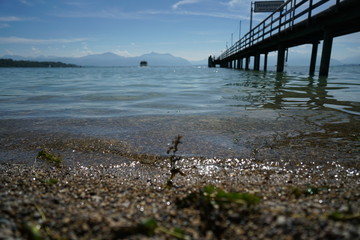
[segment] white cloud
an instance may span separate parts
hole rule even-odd
[[[32,50],[33,54],[37,54],[41,53],[41,50],[37,48],[33,47],[31,47],[31,52]]]
[[[143,10],[135,12],[124,12],[117,9],[106,10],[102,10],[95,12],[81,12],[75,11],[71,12],[59,12],[54,15],[58,17],[71,18],[92,18],[115,19],[136,19],[134,20],[145,19],[150,15],[179,15],[200,16],[213,17],[217,18],[238,19],[248,20],[250,18],[237,13],[219,10],[215,11],[190,11],[180,10],[179,6],[187,4],[195,4],[204,0],[181,0],[174,4],[172,8],[177,11],[167,10],[157,10],[151,9],[147,10]]]
[[[312,45],[310,44],[302,44],[304,45],[300,45],[298,46],[292,47],[288,49],[290,53],[298,54],[301,55],[305,55],[310,56],[311,54]]]
[[[70,2],[64,2],[64,4],[72,7],[85,7],[92,4],[90,1],[72,1]]]
[[[6,55],[15,55],[14,52],[8,49],[5,50]]]
[[[12,44],[16,43],[19,44],[42,44],[61,43],[70,43],[83,41],[86,39],[34,39],[28,38],[10,37],[0,37],[0,43],[5,44]]]
[[[228,7],[232,8],[242,6],[249,6],[250,9],[251,0],[230,0],[229,2],[225,3]]]
[[[72,11],[55,13],[54,16],[66,18],[92,18],[113,19],[143,19],[142,13],[140,12],[124,12],[117,9],[112,9],[108,10],[103,10],[92,12]]]
[[[25,18],[13,16],[2,16],[4,17],[0,17],[0,29],[8,28],[12,25],[8,24],[14,22],[27,21],[36,19],[34,18]]]
[[[189,4],[193,4],[198,2],[201,0],[182,0],[176,3],[172,6],[173,9],[177,9],[179,6]]]
[[[23,21],[30,20],[26,18],[22,18],[14,16],[8,16],[6,17],[0,17],[0,22],[12,22],[19,21]]]
[[[214,17],[218,18],[235,19],[241,19],[248,20],[248,17],[245,17],[238,14],[234,14],[223,12],[203,12],[185,11],[179,11],[181,12],[176,12],[176,14],[183,15],[201,16]]]
[[[80,54],[83,55],[95,54],[95,52],[91,50],[86,42],[82,42],[81,45],[82,45],[82,49],[80,50]]]
[[[237,5],[242,1],[240,0],[232,0],[228,2],[227,5],[231,7],[233,7]]]
[[[24,18],[13,16],[7,16],[3,17],[0,17],[0,29],[5,28],[7,28],[11,26],[7,23],[13,22],[26,21],[30,20],[34,20],[34,18]]]
[[[19,0],[17,1],[25,5],[32,5],[26,0]]]
[[[161,15],[159,14],[166,15],[181,15],[198,16],[213,17],[217,18],[236,19],[240,19],[247,20],[250,18],[248,17],[242,16],[238,14],[234,14],[226,12],[207,12],[187,11],[156,11],[150,10],[148,11],[142,11],[141,14],[156,15]]]
[[[128,57],[133,57],[132,53],[131,55],[127,50],[113,50],[115,51],[111,51],[114,53],[121,56]]]

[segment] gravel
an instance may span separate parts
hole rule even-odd
[[[256,116],[249,115],[243,116],[176,116],[172,117],[156,116],[144,118],[86,119],[12,119],[0,121],[0,239],[287,239],[360,239],[360,145],[359,118],[324,112],[282,111],[275,114]],[[167,143],[179,134],[184,137],[175,158],[176,164],[171,166]],[[62,158],[62,163],[57,167],[46,161],[44,153],[42,159],[35,158],[41,149]]]
[[[189,239],[360,239],[360,177],[359,166],[345,167],[337,162],[328,162],[319,167],[314,163],[260,162],[255,159],[208,159],[182,158],[175,164],[187,176],[176,175],[173,181],[173,187],[169,188],[166,184],[170,176],[170,168],[168,160],[160,160],[152,164],[145,164],[138,161],[126,162],[116,165],[56,167],[39,162],[32,166],[20,164],[0,164],[0,234],[3,239]],[[221,204],[212,196],[208,202],[205,190],[206,186],[214,186],[227,193],[246,193],[259,198],[260,202],[253,205],[230,200]],[[190,198],[185,207],[178,204]]]

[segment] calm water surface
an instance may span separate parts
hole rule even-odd
[[[11,69],[0,69],[0,118],[62,117],[114,117],[136,115],[212,113],[220,113],[245,111],[251,109],[329,109],[341,111],[360,116],[360,66],[340,66],[331,68],[329,79],[309,78],[306,73],[308,68],[290,68],[283,74],[233,70],[217,68],[191,67],[105,68],[67,68],[55,69],[51,68]]]

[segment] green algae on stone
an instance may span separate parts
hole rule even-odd
[[[53,154],[46,150],[42,150],[38,152],[36,159],[44,160],[45,161],[56,166],[56,167],[60,167],[62,163],[62,157],[61,155],[57,155]]]

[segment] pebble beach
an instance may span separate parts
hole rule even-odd
[[[226,163],[210,177],[198,170],[206,165],[210,170],[213,163],[207,161],[183,170],[185,176],[178,175],[173,180],[174,185],[169,189],[166,185],[166,181],[169,177],[169,170],[164,166],[153,167],[143,166],[139,162],[118,166],[78,167],[73,168],[61,167],[32,167],[20,165],[1,164],[1,231],[2,239],[235,239],[358,239],[360,235],[359,175],[334,164],[325,165],[321,170],[306,171],[317,167],[309,165],[301,165],[294,169],[295,173],[290,173],[278,165],[256,164],[239,160],[239,167],[229,168]],[[225,198],[220,200],[203,190],[210,186],[228,193],[248,194],[258,198],[260,202],[234,201]],[[219,160],[216,166],[222,166]]]
[[[0,239],[360,239],[360,190],[359,142],[356,124],[324,124],[320,127],[302,125],[293,116],[291,122],[285,115],[267,117],[276,120],[276,125],[266,124],[255,118],[189,116],[167,118],[154,116],[136,122],[131,118],[104,120],[48,120],[0,120],[2,125],[0,176]],[[182,135],[173,167],[171,163],[171,156],[166,152],[177,133]],[[37,156],[40,149],[62,158],[59,165]],[[116,129],[129,129],[137,138],[114,131]],[[98,126],[107,135],[99,136]],[[155,131],[160,126],[167,131]],[[180,128],[186,122],[186,127]]]

